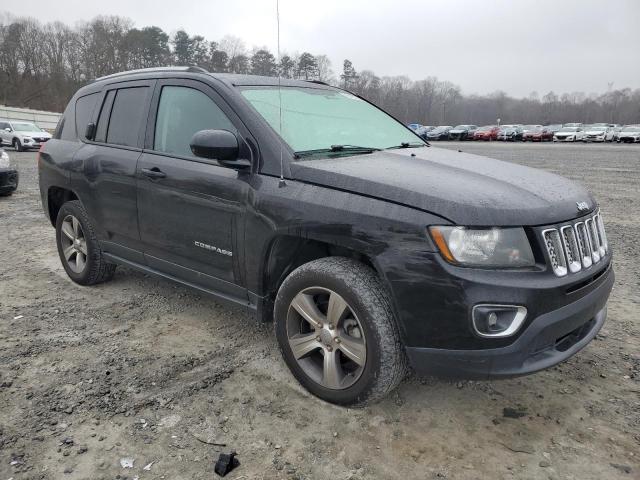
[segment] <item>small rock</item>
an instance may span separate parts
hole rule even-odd
[[[616,469],[626,474],[630,474],[632,470],[631,466],[613,463],[610,463],[611,466]]]
[[[542,460],[544,461],[540,461],[539,464],[540,467],[546,468],[551,466],[551,464],[549,461],[545,460]]]
[[[506,407],[504,408],[503,409],[503,416],[506,418],[513,418],[515,419],[523,417],[527,415],[527,412],[526,408],[516,408]]]
[[[66,467],[63,472],[65,474],[71,474],[73,471],[74,470],[70,467]]]
[[[83,454],[87,452],[88,450],[89,449],[85,446],[81,446],[77,451],[77,454]]]
[[[121,468],[124,468],[128,469],[133,468],[135,460],[134,458],[129,457],[125,457],[120,459],[120,464]]]

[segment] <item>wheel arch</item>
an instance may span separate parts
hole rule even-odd
[[[79,200],[79,198],[75,192],[68,188],[56,186],[50,186],[47,191],[47,211],[51,224],[55,227],[57,216],[60,209],[64,203],[74,200]]]
[[[285,278],[294,270],[305,263],[322,258],[337,256],[351,258],[366,265],[376,272],[382,282],[386,284],[385,278],[379,271],[372,255],[352,248],[320,240],[283,234],[274,237],[270,243],[263,261],[259,281],[259,292],[264,302],[259,315],[259,320],[264,322],[271,321],[273,317],[273,306],[277,292]]]

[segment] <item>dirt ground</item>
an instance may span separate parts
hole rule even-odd
[[[541,479],[640,479],[640,470],[640,176],[640,146],[625,145],[440,144],[558,172],[586,184],[599,198],[610,242],[615,250],[616,285],[609,303],[609,319],[598,338],[575,357],[553,369],[525,378],[494,382],[457,382],[409,377],[394,394],[379,404],[358,410],[335,407],[310,396],[294,381],[280,357],[270,325],[259,325],[240,310],[222,306],[192,290],[120,267],[111,283],[86,288],[73,284],[66,276],[56,253],[54,232],[42,213],[37,183],[36,154],[8,152],[19,164],[22,184],[12,197],[0,199],[0,480],[39,479],[214,479],[213,464],[219,452],[237,451],[241,465],[226,478],[233,479]],[[505,417],[504,408],[523,413],[517,418]]]

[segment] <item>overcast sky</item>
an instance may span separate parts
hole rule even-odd
[[[341,72],[343,58],[351,58],[357,70],[370,69],[381,75],[407,75],[414,80],[434,75],[460,85],[465,93],[488,93],[499,89],[516,96],[526,96],[535,90],[541,95],[551,90],[557,93],[578,91],[603,93],[613,81],[613,88],[640,88],[640,0],[458,0],[414,0],[392,1],[364,0],[280,0],[281,34],[281,50],[289,52],[307,51],[330,56],[335,73]],[[242,38],[249,46],[266,46],[276,53],[276,29],[275,0],[111,0],[104,2],[69,0],[21,0],[7,3],[1,10],[9,8],[10,14],[35,16],[43,22],[58,20],[70,24],[99,15],[119,15],[131,18],[138,27],[156,25],[171,33],[183,27],[191,34],[200,34],[211,40],[217,40],[228,34]]]

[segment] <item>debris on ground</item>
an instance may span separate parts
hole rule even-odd
[[[516,408],[506,407],[504,408],[503,409],[503,417],[508,418],[513,418],[515,419],[523,417],[527,415],[527,409],[525,408]]]
[[[135,459],[130,457],[125,457],[120,459],[120,464],[122,468],[131,469],[134,465]]]
[[[240,465],[239,461],[236,457],[236,452],[232,452],[228,454],[220,453],[220,454],[214,468],[215,473],[222,477],[226,476],[227,474]]]

